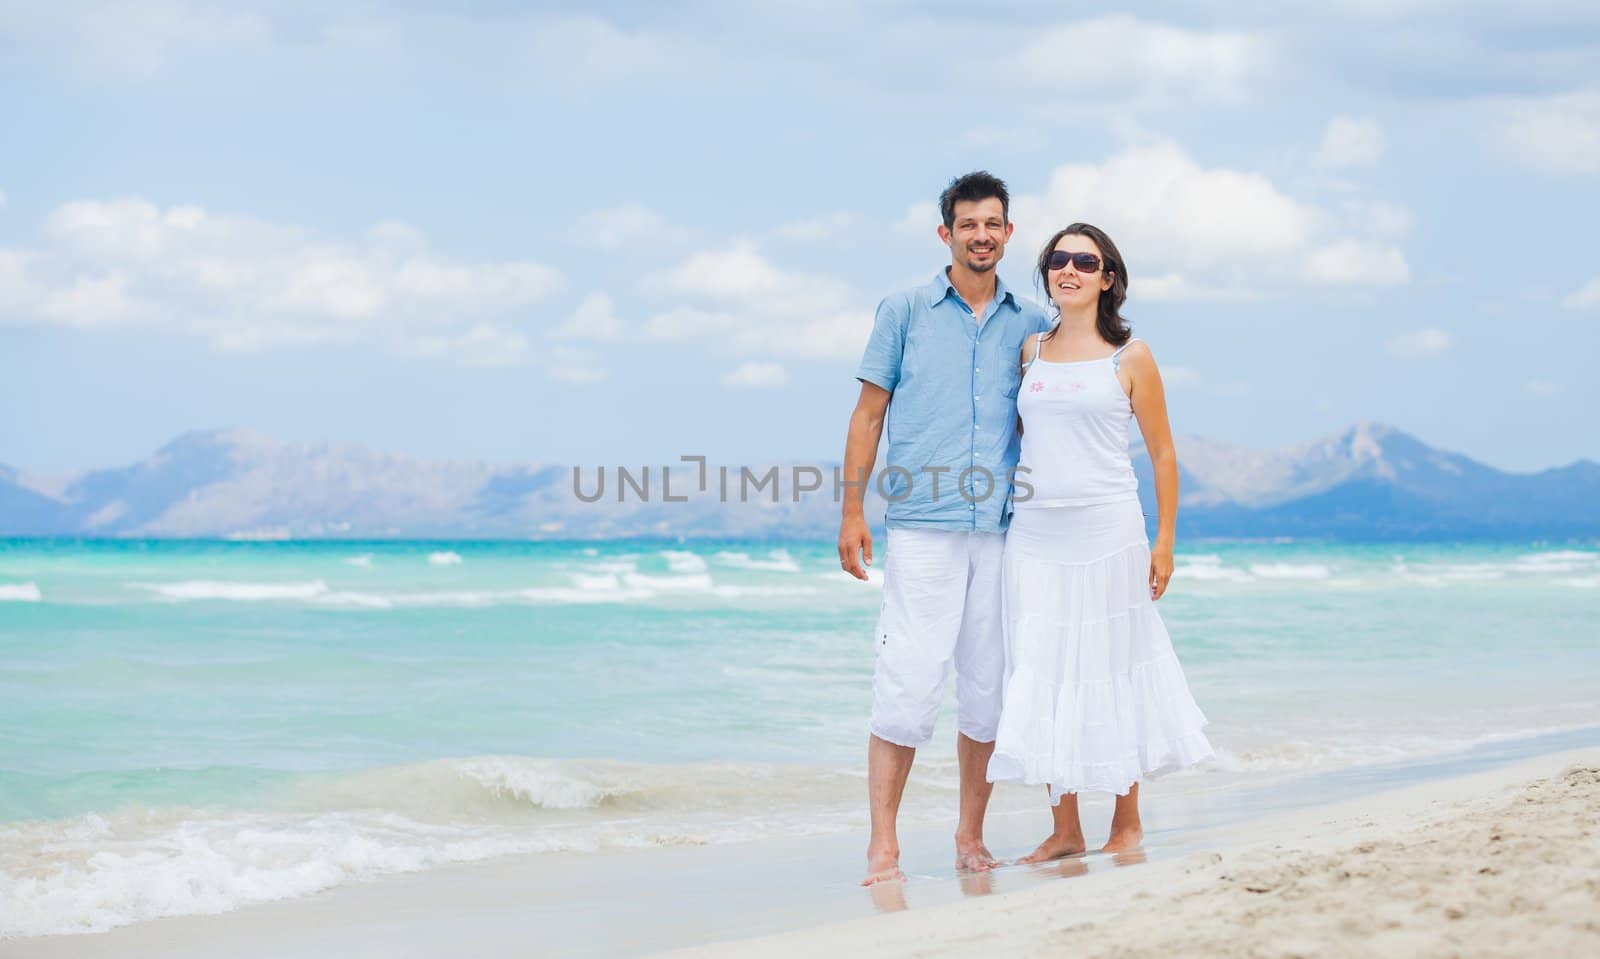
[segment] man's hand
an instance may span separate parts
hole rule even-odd
[[[869,526],[863,516],[851,516],[842,519],[838,547],[842,568],[856,578],[865,581],[869,578],[863,567],[862,557],[864,556],[864,565],[870,567],[872,563],[872,540]]]

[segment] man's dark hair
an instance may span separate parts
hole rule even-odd
[[[956,203],[981,201],[993,197],[999,199],[1002,205],[1003,217],[1009,223],[1009,193],[1004,182],[986,171],[977,171],[953,179],[940,196],[940,204],[943,223],[947,229],[953,227],[955,215],[954,210]]]

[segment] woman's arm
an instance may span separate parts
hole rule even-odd
[[[1153,599],[1159,599],[1165,592],[1174,568],[1173,556],[1179,489],[1179,475],[1161,377],[1152,353],[1143,341],[1137,341],[1123,352],[1118,376],[1129,393],[1131,404],[1153,467],[1158,511],[1158,531],[1151,549],[1150,583]]]

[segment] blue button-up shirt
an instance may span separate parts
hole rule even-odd
[[[995,294],[980,322],[941,270],[930,284],[891,295],[879,303],[872,333],[856,376],[860,380],[876,384],[892,394],[887,417],[887,459],[875,483],[888,501],[886,526],[1001,532],[1010,521],[1009,499],[1019,452],[1016,401],[1021,379],[1019,352],[1027,336],[1049,329],[1054,321],[1039,305],[1011,293],[998,278]]]

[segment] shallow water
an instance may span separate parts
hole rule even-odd
[[[0,541],[0,822],[0,936],[86,929],[304,894],[356,879],[511,853],[627,849],[858,828],[864,821],[861,771],[878,589],[840,574],[831,544],[52,543]],[[1427,761],[1483,744],[1600,725],[1600,551],[1592,546],[1205,544],[1180,553],[1178,574],[1161,608],[1221,756],[1211,767],[1167,781],[1170,790],[1257,789],[1278,779]],[[946,819],[954,805],[953,710],[947,709],[936,743],[920,755],[905,814],[911,823]]]

